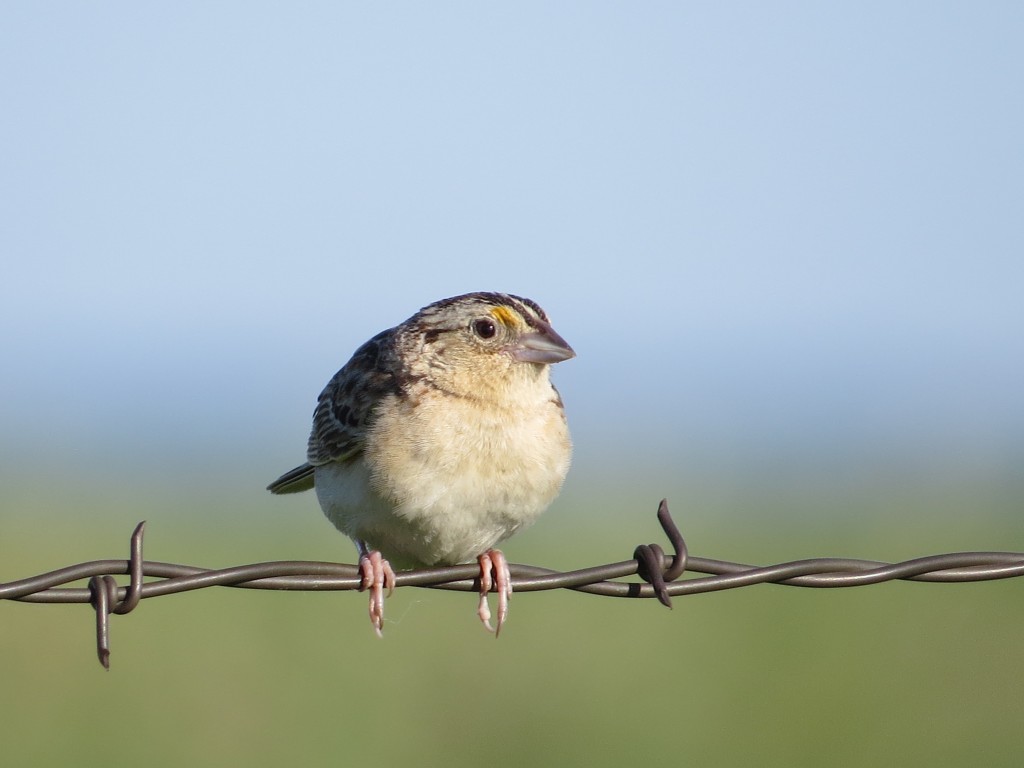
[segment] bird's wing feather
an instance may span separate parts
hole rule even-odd
[[[394,346],[395,329],[379,334],[360,347],[346,365],[337,372],[319,396],[308,444],[307,462],[285,473],[266,488],[275,494],[287,494],[305,491],[314,488],[314,467],[332,462],[346,462],[358,456],[362,451],[366,432],[375,417],[374,407],[383,397],[398,393]]]
[[[346,462],[358,456],[363,448],[366,433],[376,416],[375,407],[387,396],[398,393],[394,347],[395,329],[378,334],[359,348],[348,363],[334,376],[319,396],[308,445],[307,460],[313,467],[332,462]]]

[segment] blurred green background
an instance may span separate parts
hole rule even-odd
[[[271,498],[265,484],[302,460],[315,395],[359,343],[438,298],[476,289],[514,291],[538,300],[579,356],[555,369],[577,449],[564,493],[539,523],[504,546],[510,560],[567,569],[628,558],[636,544],[660,540],[655,506],[667,496],[695,555],[762,563],[828,555],[894,560],[956,550],[1024,550],[1024,231],[1019,224],[1024,188],[1024,6],[1012,3],[681,3],[353,4],[349,3],[3,4],[0,30],[0,582],[90,559],[124,557],[134,523],[148,520],[147,558],[215,567],[278,559],[353,561],[354,549],[323,519],[312,496]],[[831,592],[766,586],[676,600],[676,608],[562,592],[517,595],[500,641],[478,627],[473,596],[401,588],[389,602],[384,640],[373,637],[362,595],[210,590],[147,601],[132,615],[112,618],[112,671],[96,663],[89,608],[0,603],[0,759],[6,765],[313,765],[372,759],[388,764],[624,765],[650,759],[719,765],[1019,765],[1023,747],[1021,580],[964,585],[890,584]]]

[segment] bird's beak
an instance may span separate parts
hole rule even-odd
[[[549,325],[541,320],[535,320],[536,330],[522,335],[517,342],[508,348],[510,354],[516,361],[542,364],[553,364],[575,357],[575,352],[563,338]]]

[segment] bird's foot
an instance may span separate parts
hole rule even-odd
[[[488,630],[498,635],[507,617],[509,602],[512,592],[512,585],[510,571],[506,560],[501,550],[491,549],[478,557],[481,571],[480,582],[480,598],[478,610],[478,616]],[[496,626],[492,627],[488,596],[493,584],[498,596],[498,605]]]
[[[395,575],[388,561],[376,550],[361,552],[359,560],[362,576],[360,591],[369,589],[369,616],[374,629],[378,637],[382,637],[382,633],[384,614],[384,591],[386,587],[388,596],[392,594],[395,584]]]

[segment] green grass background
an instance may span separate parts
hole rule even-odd
[[[610,599],[562,591],[515,595],[509,623],[497,641],[478,625],[473,595],[402,588],[388,601],[384,640],[375,638],[365,615],[365,596],[354,593],[271,593],[220,588],[144,601],[133,615],[112,617],[112,668],[105,672],[95,659],[91,608],[0,602],[0,741],[4,765],[328,765],[372,761],[378,765],[634,765],[653,760],[673,765],[842,766],[906,765],[1019,766],[1024,752],[1024,581],[948,585],[895,583],[837,591],[764,586],[679,599],[671,612],[652,601]],[[313,498],[271,499],[226,482],[217,490],[136,485],[73,495],[64,484],[5,490],[0,545],[0,580],[7,581],[83,560],[125,556],[133,523],[147,518],[146,558],[217,567],[273,559],[328,559],[351,562],[353,549],[321,517]],[[1024,549],[1020,497],[987,495],[977,488],[918,490],[832,494],[790,490],[724,499],[678,493],[672,507],[695,555],[761,562],[829,555],[895,559],[963,549]],[[590,497],[578,483],[537,525],[505,546],[511,560],[565,569],[628,558],[635,544],[662,540],[654,515],[659,493],[638,486]]]

